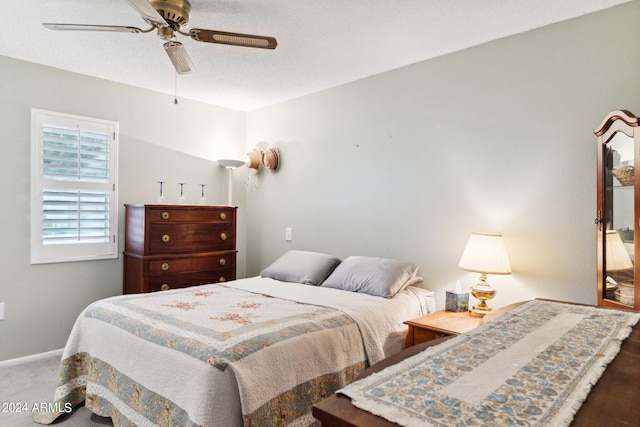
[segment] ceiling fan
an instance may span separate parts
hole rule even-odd
[[[194,40],[202,42],[268,49],[275,49],[277,45],[276,39],[272,37],[203,29],[194,28],[186,32],[182,31],[188,27],[191,10],[191,6],[188,0],[126,0],[143,18],[152,27],[146,30],[130,26],[48,23],[43,23],[44,27],[53,30],[72,30],[147,33],[157,29],[158,36],[165,41],[164,47],[178,74],[192,73],[195,68],[182,43],[176,40],[176,33],[190,37]]]

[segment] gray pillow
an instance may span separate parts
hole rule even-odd
[[[356,292],[366,293],[387,298],[391,298],[407,286],[414,284],[423,279],[417,275],[418,265],[392,259],[360,256],[350,256],[343,261],[324,282],[321,286]]]
[[[293,250],[285,253],[277,259],[259,274],[263,277],[268,277],[280,281],[300,283],[310,285],[320,285],[333,271],[340,263],[340,259],[330,255],[314,252]]]

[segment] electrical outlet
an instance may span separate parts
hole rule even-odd
[[[286,228],[285,229],[285,240],[288,242],[292,241],[292,228],[288,227]]]
[[[4,320],[4,303],[0,303],[0,320]]]

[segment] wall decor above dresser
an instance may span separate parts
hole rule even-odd
[[[212,206],[141,204],[126,204],[125,209],[125,241],[123,279],[123,294],[129,294],[172,289],[201,284],[223,282],[236,279],[236,206]]]

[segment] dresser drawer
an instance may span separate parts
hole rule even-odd
[[[149,254],[192,252],[205,252],[214,251],[231,250],[235,248],[235,229],[232,223],[220,222],[176,223],[153,223],[149,233]]]
[[[228,281],[235,280],[235,269],[224,268],[226,269],[204,272],[196,272],[177,275],[170,274],[158,276],[152,276],[148,278],[148,291],[157,291],[181,288],[197,285],[216,283],[222,283]]]
[[[156,257],[146,262],[148,275],[164,275],[188,273],[203,271],[209,271],[233,268],[235,272],[236,256],[235,252],[226,252],[208,255],[206,254],[196,254],[180,257],[172,256],[162,257]]]
[[[219,207],[200,207],[197,209],[187,208],[176,206],[171,207],[161,206],[155,207],[146,207],[146,217],[148,221],[153,222],[206,222],[217,221],[229,223],[233,223],[235,210],[231,208]]]

